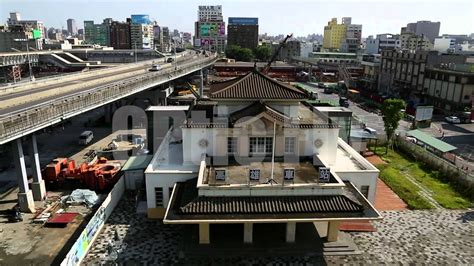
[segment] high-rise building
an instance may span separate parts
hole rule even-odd
[[[71,18],[67,20],[67,29],[69,34],[73,36],[77,35],[78,31],[77,33],[77,27],[75,19],[71,19]]]
[[[379,34],[374,38],[371,34],[366,40],[366,53],[370,55],[371,54],[379,54],[384,50],[388,50],[399,49],[401,46],[400,42],[399,35],[387,34]]]
[[[95,44],[105,46],[109,45],[108,41],[109,39],[109,32],[108,27],[107,25],[103,23],[99,24],[94,24],[94,21],[84,21],[84,39],[85,43],[91,44]]]
[[[222,6],[219,5],[215,6],[198,6],[198,21],[195,22],[195,36],[194,43],[195,47],[196,47],[216,52],[224,52],[226,39],[225,36],[225,22],[223,21],[222,10]]]
[[[16,12],[11,12],[10,15],[9,19],[7,21],[8,26],[20,25],[25,28],[23,29],[26,31],[30,31],[35,30],[39,33],[34,33],[34,38],[39,38],[37,37],[44,39],[46,38],[46,33],[45,29],[44,24],[42,21],[36,20],[21,20],[21,18],[20,13]]]
[[[171,39],[170,32],[168,27],[162,27],[162,40],[161,51],[164,52],[171,52]]]
[[[158,25],[159,24],[155,21],[153,25],[153,31],[154,45],[154,49],[161,51],[162,49],[163,38],[162,27]]]
[[[330,50],[336,50],[351,53],[355,53],[359,48],[361,40],[362,25],[356,24],[352,24],[352,19],[349,17],[343,17],[341,25],[337,23],[337,18],[332,18],[324,29],[323,48]]]
[[[431,50],[433,46],[429,39],[425,36],[419,35],[414,34],[416,33],[409,32],[405,32],[400,35],[400,48],[404,50],[409,50],[413,51],[418,50]]]
[[[413,33],[419,36],[423,36],[427,38],[431,43],[433,43],[435,38],[439,36],[440,24],[440,22],[422,21],[418,21],[415,23],[408,23],[407,26],[402,28],[401,33],[406,33],[408,32]]]
[[[110,46],[114,48],[115,49],[130,49],[132,48],[131,43],[130,20],[129,18],[127,22],[123,22],[113,21],[110,26]]]
[[[137,14],[139,15],[131,15],[131,42],[132,48],[143,49],[154,49],[154,38],[153,29],[154,25],[150,22],[149,15]]]
[[[258,22],[258,18],[242,17],[228,17],[228,23],[227,30],[228,34],[227,41],[227,45],[237,45],[244,48],[255,49],[258,45],[258,29],[259,25]]]

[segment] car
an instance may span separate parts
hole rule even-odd
[[[319,86],[317,87],[324,88],[325,88],[325,84],[323,82],[319,82],[317,85]]]
[[[445,121],[449,123],[456,124],[457,124],[461,123],[460,119],[458,117],[454,116],[447,116],[449,117],[445,117]]]
[[[161,69],[160,65],[156,64],[153,64],[151,68],[150,67],[149,71],[160,71]]]
[[[376,135],[377,133],[378,132],[374,129],[369,127],[365,127],[364,130],[365,131],[373,135]]]
[[[90,143],[93,140],[94,136],[92,131],[87,130],[87,131],[82,132],[80,136],[79,137],[79,142],[78,140],[79,145],[86,145]]]
[[[170,57],[168,58],[167,58],[166,62],[169,63],[173,62],[175,60],[171,57]]]

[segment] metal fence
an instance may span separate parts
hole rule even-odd
[[[196,61],[180,65],[177,70],[169,70],[156,73],[151,72],[135,77],[122,80],[69,95],[15,112],[7,117],[0,119],[0,145],[17,138],[31,133],[42,128],[49,126],[71,117],[133,94],[189,74],[213,64],[215,61],[215,57],[209,57]]]
[[[431,166],[435,167],[441,171],[439,172],[444,172],[448,178],[452,179],[452,181],[465,184],[470,186],[474,186],[474,173],[466,171],[458,167],[452,163],[434,154],[429,151],[418,145],[408,141],[401,137],[398,137],[397,141],[398,147],[407,153],[412,155],[416,158]]]

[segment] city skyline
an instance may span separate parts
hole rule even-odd
[[[121,0],[117,1],[103,0],[94,2],[95,9],[85,8],[81,1],[70,1],[67,6],[60,6],[62,2],[58,0],[40,1],[23,0],[19,6],[18,1],[6,0],[1,3],[3,11],[0,15],[0,20],[5,23],[10,12],[20,12],[23,19],[37,19],[43,21],[46,27],[67,28],[66,20],[73,17],[77,22],[78,28],[83,28],[83,20],[92,20],[99,22],[108,17],[124,22],[131,14],[149,14],[151,19],[162,25],[185,32],[193,32],[194,24],[197,14],[197,5],[223,5],[224,22],[227,22],[228,17],[259,17],[260,29],[261,34],[266,33],[273,35],[292,33],[296,36],[306,36],[313,33],[322,34],[324,27],[331,18],[352,17],[353,24],[363,24],[362,37],[384,33],[399,33],[401,28],[408,23],[422,20],[441,21],[440,34],[471,34],[474,30],[472,19],[473,4],[467,1],[455,1],[448,4],[438,1],[419,1],[412,3],[407,1],[389,2],[381,5],[374,1],[366,1],[359,3],[350,0],[327,3],[320,1],[298,1],[296,5],[292,7],[293,11],[289,14],[287,2],[279,1],[272,1],[272,12],[262,12],[270,2],[265,0],[255,3],[247,0],[214,2],[210,1],[162,1],[158,2]],[[37,13],[41,9],[51,10],[55,9],[60,12]],[[110,3],[114,3],[114,8],[110,9]],[[274,14],[281,14],[285,17],[280,17]],[[325,14],[319,17],[318,13]],[[454,13],[458,15],[449,16]],[[177,15],[176,10],[180,11]]]

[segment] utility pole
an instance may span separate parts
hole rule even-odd
[[[29,75],[30,81],[35,81],[35,77],[34,77],[32,69],[30,56],[29,51],[29,39],[14,39],[14,41],[22,42],[24,41],[26,42],[27,54],[27,58],[29,70]]]

